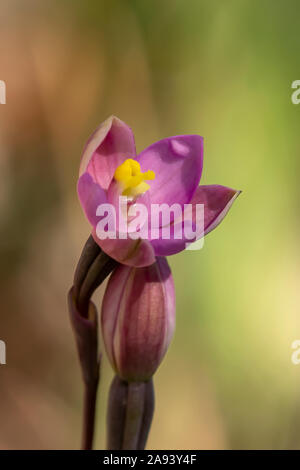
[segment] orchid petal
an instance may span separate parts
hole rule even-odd
[[[123,121],[113,116],[111,116],[99,126],[89,139],[84,149],[80,166],[80,176],[86,172],[90,174],[94,181],[100,185],[105,190],[107,190],[113,178],[116,168],[128,158],[135,158],[136,152],[134,138],[132,131]]]
[[[204,185],[198,187],[195,194],[190,203],[189,209],[184,212],[184,224],[187,231],[191,230],[195,230],[196,224],[196,204],[200,204],[204,205],[204,214],[203,229],[200,235],[192,239],[187,239],[184,235],[182,222],[175,222],[170,225],[170,239],[162,239],[162,227],[159,231],[159,238],[151,240],[156,256],[168,256],[184,250],[189,244],[206,235],[219,225],[226,215],[235,200],[241,192],[230,188],[219,185]],[[181,239],[174,239],[174,233],[181,228],[182,235]]]
[[[149,240],[139,238],[136,240],[129,238],[123,239],[117,238],[113,239],[109,238],[102,239],[98,238],[95,229],[92,234],[95,241],[105,253],[120,263],[128,266],[143,267],[152,265],[155,261],[154,250]]]
[[[241,193],[241,191],[220,185],[200,185],[198,188],[191,202],[194,208],[196,204],[204,204],[204,234],[206,235],[214,229],[221,223],[236,199]],[[195,213],[193,209],[193,219]]]
[[[96,226],[100,218],[96,216],[97,209],[100,204],[105,204],[107,201],[106,193],[98,184],[94,182],[90,174],[86,172],[79,178],[77,188],[78,196],[82,207],[87,218],[93,227],[97,227]]]
[[[165,203],[171,205],[175,203],[182,205],[190,202],[198,186],[202,172],[203,160],[203,138],[197,135],[184,135],[166,138],[146,148],[137,158],[141,166],[143,172],[150,170],[154,171],[155,175],[155,179],[150,183],[149,195],[152,203],[159,204]]]

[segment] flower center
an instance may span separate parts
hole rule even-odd
[[[120,166],[118,166],[114,174],[115,180],[119,182],[121,186],[122,190],[122,195],[131,198],[135,198],[144,193],[150,188],[149,184],[144,181],[149,180],[155,180],[155,173],[151,170],[147,171],[143,173],[141,171],[140,164],[136,160],[129,158],[123,162]]]

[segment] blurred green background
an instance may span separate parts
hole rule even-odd
[[[1,4],[0,35],[0,78],[7,84],[7,104],[0,106],[0,219],[1,283],[0,338],[7,344],[7,365],[0,367],[0,448],[5,449],[78,448],[80,440],[82,389],[76,352],[66,306],[66,296],[80,252],[90,230],[79,205],[75,190],[82,147],[93,130],[112,113],[134,128],[138,152],[158,139],[177,134],[198,133],[205,138],[203,183],[227,185],[243,191],[221,226],[207,237],[202,251],[189,251],[170,258],[177,291],[177,328],[174,342],[155,377],[156,408],[148,449],[207,449],[300,448],[300,367],[291,363],[292,341],[300,338],[299,166],[300,144],[299,134],[300,107],[291,103],[291,82],[300,78],[299,2],[295,0],[180,0],[38,1],[6,0]],[[112,373],[105,358],[102,370],[95,448],[105,448],[105,406]],[[94,296],[99,307],[104,287]]]

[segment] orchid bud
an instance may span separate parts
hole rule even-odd
[[[173,278],[166,259],[162,257],[158,257],[153,265],[141,268],[134,268],[123,265],[117,267],[109,280],[105,293],[102,305],[102,328],[105,346],[111,364],[118,376],[128,382],[136,381],[141,382],[149,380],[155,372],[162,360],[166,352],[172,338],[175,326],[175,296]]]

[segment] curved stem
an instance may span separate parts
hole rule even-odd
[[[83,417],[82,440],[82,450],[91,450],[93,446],[93,442],[95,422],[96,402],[97,395],[98,381],[93,384],[86,384],[84,392],[84,406]]]
[[[74,292],[75,298],[78,298],[80,289],[91,265],[101,251],[100,247],[96,244],[91,234],[90,236],[85,244],[83,249],[75,271],[73,284],[74,286]]]
[[[90,236],[84,247],[75,272],[74,279],[74,284],[70,291],[68,296],[70,317],[74,332],[78,351],[84,385],[84,402],[83,419],[82,442],[82,449],[87,450],[92,449],[96,406],[96,400],[99,377],[100,361],[98,343],[97,313],[96,308],[90,299],[95,290],[115,268],[118,263],[103,252],[95,242],[92,236]]]
[[[81,311],[82,315],[87,315],[89,301],[93,293],[96,289],[106,278],[113,270],[119,263],[108,256],[108,255],[101,251],[96,257],[89,267],[85,277],[82,282],[80,287],[77,301],[79,310]]]

